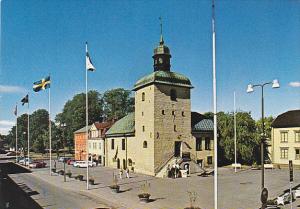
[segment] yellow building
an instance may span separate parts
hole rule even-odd
[[[135,96],[135,112],[128,115],[115,123],[106,134],[105,147],[106,145],[106,165],[112,167],[124,169],[128,167],[137,172],[158,176],[164,176],[166,168],[175,163],[183,167],[189,168],[191,172],[197,172],[200,168],[199,164],[202,166],[212,165],[213,153],[212,140],[213,124],[211,120],[205,118],[203,115],[191,112],[191,103],[190,92],[193,87],[189,79],[183,75],[170,70],[171,67],[170,62],[171,56],[169,48],[165,45],[162,35],[159,44],[154,50],[153,61],[154,59],[154,72],[138,80],[134,86]]]
[[[293,164],[300,165],[300,110],[294,110],[292,111],[288,111],[280,115],[274,120],[272,124],[271,139],[271,152],[272,160],[273,164],[288,165],[289,160],[293,160]]]

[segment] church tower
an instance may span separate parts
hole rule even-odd
[[[171,65],[170,61],[171,57],[170,49],[165,45],[162,33],[162,23],[161,26],[161,32],[159,44],[154,50],[154,55],[152,56],[154,63],[154,71],[150,74],[145,76],[136,82],[134,87],[135,95],[135,138],[137,148],[135,152],[137,158],[136,167],[140,172],[152,175],[156,175],[170,160],[192,154],[191,147],[195,147],[191,132],[191,112],[190,91],[192,87],[190,80],[186,76],[171,71]]]

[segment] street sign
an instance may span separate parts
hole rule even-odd
[[[290,178],[290,182],[293,182],[293,165],[292,160],[289,160],[289,164]]]
[[[264,187],[261,193],[261,200],[262,204],[266,204],[268,199],[268,190],[265,188]]]

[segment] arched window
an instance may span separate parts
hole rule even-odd
[[[176,101],[177,97],[176,90],[175,89],[171,89],[170,93],[170,97],[172,101]]]
[[[142,101],[145,101],[145,92],[143,92],[142,95]]]
[[[132,159],[129,158],[128,161],[128,166],[132,166]]]
[[[147,148],[147,141],[144,141],[143,144],[143,148]]]

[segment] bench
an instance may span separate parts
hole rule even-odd
[[[274,169],[274,165],[272,164],[264,164],[264,168],[267,169]]]
[[[232,166],[233,168],[237,168],[241,169],[242,167],[243,166],[239,163],[235,163],[237,164],[233,163]]]

